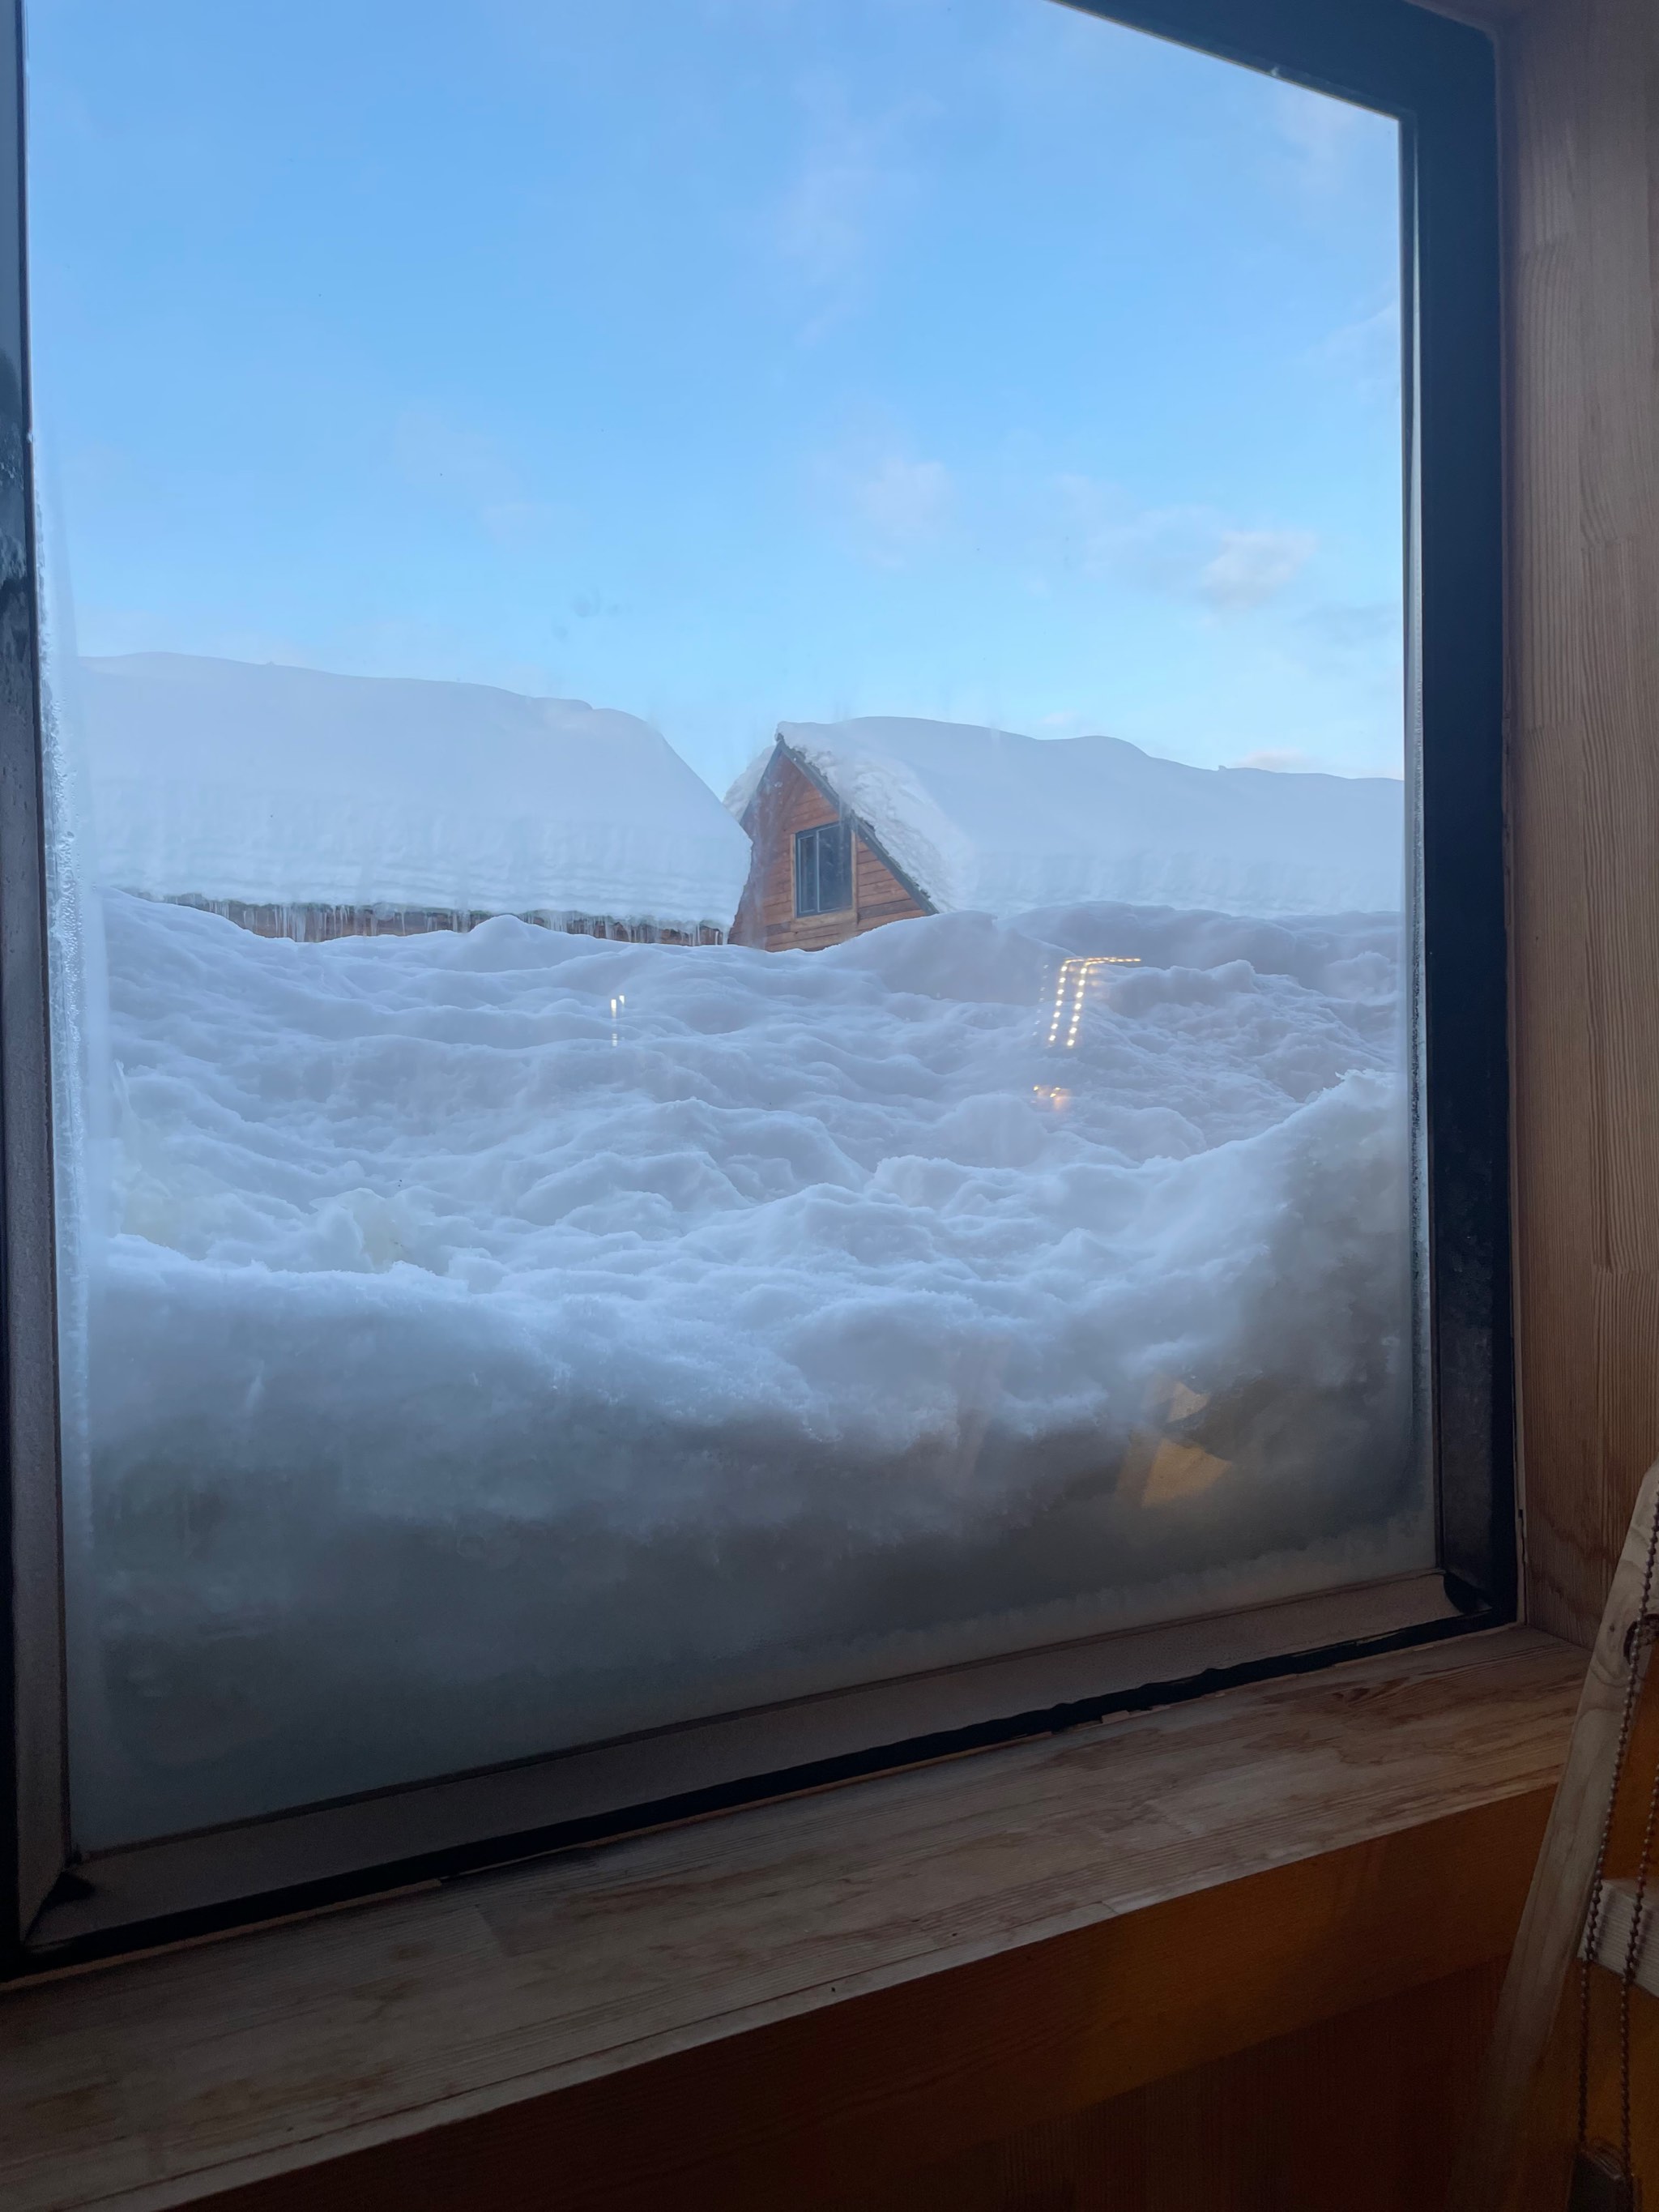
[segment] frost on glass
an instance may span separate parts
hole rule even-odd
[[[227,131],[254,58],[234,24],[181,10],[191,71],[123,49],[114,0],[37,10],[31,77],[43,538],[49,553],[47,731],[76,1832],[84,1847],[237,1817],[917,1668],[1408,1571],[1431,1555],[1419,1447],[1400,699],[1399,468],[1389,128],[1032,0],[839,7],[506,10],[469,63],[480,163],[511,245],[428,222],[424,164],[454,42],[449,10],[395,10],[412,56],[390,91],[375,76],[392,11],[349,6],[341,63],[374,162],[298,63],[267,88],[316,149],[328,190],[287,202]],[[1097,150],[1079,85],[1110,115],[1210,118],[1244,205],[1224,269],[1206,263],[1212,212]],[[619,371],[607,335],[660,266],[658,219],[683,222],[715,362],[666,342]],[[438,368],[407,352],[410,301],[438,270],[473,319]],[[337,289],[332,339],[272,386],[270,331]],[[534,467],[420,396],[469,380],[477,416],[519,421]],[[124,162],[147,239],[184,227],[178,251],[125,239],[98,179]],[[971,283],[1006,283],[1041,342],[1001,347]],[[191,194],[191,158],[222,179],[246,236]],[[575,150],[521,105],[521,76],[594,147]],[[1080,167],[1053,267],[1055,161]],[[879,248],[909,225],[915,267],[883,273]],[[1154,222],[1165,275],[1130,269]]]

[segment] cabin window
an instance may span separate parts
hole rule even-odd
[[[1493,103],[1484,42],[1400,0],[687,0],[459,9],[429,0],[291,0],[283,7],[27,0],[27,218],[0,198],[0,520],[11,611],[0,632],[3,1220],[29,1917],[41,1957],[318,1883],[370,1885],[880,1766],[1386,1637],[1437,1636],[1510,1606]]]
[[[838,913],[852,907],[852,835],[849,824],[843,821],[820,825],[796,832],[794,842],[795,912],[802,916]]]

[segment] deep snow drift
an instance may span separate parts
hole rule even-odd
[[[659,732],[628,714],[472,684],[340,676],[301,668],[164,653],[83,660],[76,672],[99,881],[159,898],[592,916],[686,929],[730,927],[748,872],[749,842],[714,796]]]
[[[500,918],[467,934],[307,945],[261,939],[210,915],[111,893],[103,900],[111,1011],[106,1234],[92,1240],[92,1680],[77,1747],[77,1797],[91,1842],[497,1759],[759,1697],[1196,1605],[1417,1563],[1421,1537],[1410,1447],[1407,1122],[1399,1043],[1396,921],[1267,923],[1095,906],[1002,924],[973,915],[900,924],[817,955],[593,943]],[[1140,967],[1064,965],[1107,953]]]
[[[1200,768],[1148,755],[1127,742],[1104,736],[1038,739],[988,728],[903,718],[861,718],[835,724],[781,723],[778,738],[870,830],[901,871],[938,912],[980,910],[1006,917],[1054,902],[1121,901],[1277,917],[1400,908],[1404,850],[1403,784],[1392,779]],[[741,817],[771,755],[769,747],[733,785],[726,803]]]

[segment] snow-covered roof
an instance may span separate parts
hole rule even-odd
[[[599,915],[671,926],[730,925],[749,870],[749,841],[712,792],[654,729],[625,713],[473,684],[344,676],[294,667],[159,653],[82,661],[68,719],[83,735],[100,880],[157,897]]]
[[[1396,780],[1237,769],[1206,769],[1148,755],[1127,741],[1103,736],[1042,740],[993,729],[912,719],[866,718],[834,724],[782,723],[777,738],[872,833],[891,861],[936,909],[1010,914],[1047,906],[1109,900],[1268,916],[1397,910],[1402,903],[1403,785]],[[769,749],[737,780],[726,803],[741,817],[774,754]]]

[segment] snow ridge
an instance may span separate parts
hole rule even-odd
[[[1402,784],[1393,779],[1198,768],[1149,755],[1126,741],[1103,736],[1040,739],[984,727],[902,718],[863,718],[832,724],[782,722],[778,737],[872,830],[895,864],[939,911],[986,911],[1006,918],[1041,905],[1106,900],[1267,916],[1401,910],[1405,831]],[[735,783],[726,802],[740,816],[764,770],[765,755]]]
[[[91,1306],[93,1578],[106,1731],[85,1743],[76,1783],[90,1836],[201,1822],[1091,1628],[1106,1603],[1166,1619],[1218,1577],[1230,1601],[1389,1570],[1363,1547],[1408,1498],[1411,1379],[1407,1094],[1400,1067],[1399,921],[1278,924],[1100,905],[1004,923],[968,914],[901,922],[820,953],[602,943],[497,917],[467,933],[305,944],[259,938],[211,915],[116,894],[103,900],[110,994],[100,1279]],[[1194,1495],[1144,1501],[1137,1437],[1175,1423],[1175,1464],[1203,1479]],[[1093,966],[1073,1041],[1055,1049],[1051,1008],[1091,954],[1141,963]]]
[[[361,677],[167,653],[83,660],[76,684],[100,880],[155,898],[610,917],[684,929],[730,927],[748,872],[749,842],[705,785],[655,730],[631,715],[578,702],[532,698],[483,685]]]

